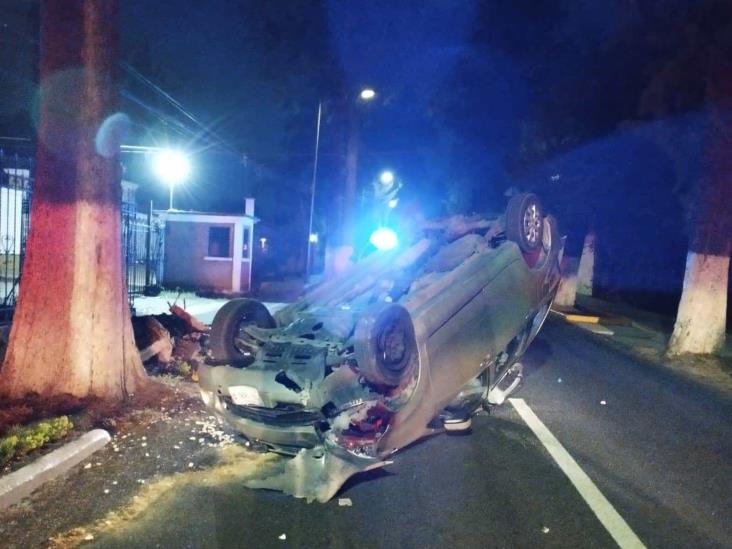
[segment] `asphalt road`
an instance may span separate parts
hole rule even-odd
[[[471,435],[461,436],[439,435],[401,451],[386,471],[369,473],[348,483],[338,497],[350,498],[352,507],[339,506],[337,499],[326,504],[310,504],[277,493],[244,489],[234,481],[213,486],[191,485],[166,493],[143,517],[94,539],[96,547],[612,547],[617,546],[603,524],[511,404],[506,404],[492,415],[475,418]],[[639,360],[591,335],[565,324],[549,321],[523,361],[527,370],[526,384],[518,394],[565,448],[636,535],[647,547],[732,547],[732,399]]]

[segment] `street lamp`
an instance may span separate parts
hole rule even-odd
[[[153,168],[155,173],[158,178],[169,186],[169,210],[173,210],[173,201],[174,187],[178,184],[182,183],[189,175],[191,169],[189,161],[186,155],[179,151],[170,149],[165,149],[157,152],[153,160]]]
[[[366,88],[362,89],[359,95],[360,99],[364,101],[369,101],[375,98],[376,96],[376,92],[371,88]]]
[[[314,243],[311,235],[313,235],[313,223],[317,174],[319,155],[319,148],[323,102],[319,100],[317,114],[315,144],[312,179],[311,184],[309,221],[308,232],[308,243],[306,257],[306,267],[305,271],[306,279],[309,274],[312,251],[312,245],[317,243],[317,238]],[[373,100],[376,96],[375,90],[371,88],[365,88],[360,91],[358,96],[362,101],[367,102]]]

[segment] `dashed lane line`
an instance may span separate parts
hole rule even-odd
[[[557,464],[569,479],[582,497],[621,549],[646,548],[642,542],[593,482],[556,438],[548,429],[523,399],[512,397],[509,401],[517,412],[543,445]]]

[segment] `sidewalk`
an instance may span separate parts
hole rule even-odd
[[[640,309],[624,303],[611,302],[588,296],[577,295],[575,308],[571,311],[553,312],[569,321],[576,326],[594,333],[610,342],[659,365],[716,387],[732,391],[732,334],[728,333],[724,348],[718,356],[704,356],[688,355],[671,358],[665,356],[668,342],[672,333],[675,318]]]
[[[170,304],[176,303],[198,319],[207,324],[211,324],[216,313],[221,307],[228,302],[229,298],[211,298],[201,297],[191,292],[180,293],[172,291],[166,291],[154,297],[144,296],[136,297],[134,302],[135,316],[155,315],[169,313]],[[264,304],[269,310],[273,314],[283,307],[285,303],[265,302]]]

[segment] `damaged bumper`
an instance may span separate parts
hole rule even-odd
[[[380,468],[391,463],[373,458],[355,456],[335,447],[327,449],[301,449],[295,457],[287,461],[276,471],[263,478],[249,480],[245,484],[248,488],[277,490],[297,498],[305,498],[308,503],[315,501],[323,503],[329,501],[349,478],[356,474]]]
[[[306,408],[300,403],[278,404],[273,407],[234,403],[238,387],[247,387],[243,394],[253,400],[257,398],[254,393],[255,389],[245,383],[250,382],[248,371],[227,366],[204,366],[200,366],[199,373],[202,398],[205,404],[251,441],[263,445],[274,451],[292,457],[279,463],[279,468],[262,477],[251,479],[244,484],[249,488],[278,490],[295,497],[313,501],[325,502],[331,499],[348,479],[355,474],[383,467],[391,462],[363,454],[356,454],[333,443],[323,428],[327,428],[326,418],[321,411]],[[354,401],[352,410],[361,404]],[[264,404],[262,396],[258,396],[260,404]],[[346,439],[339,441],[345,445],[349,445]]]
[[[246,370],[237,369],[226,366],[200,366],[199,371],[201,393],[204,403],[222,417],[232,426],[253,442],[263,443],[275,450],[293,454],[302,448],[313,448],[322,442],[315,428],[319,415],[313,414],[303,422],[294,420],[294,413],[287,418],[288,413],[278,414],[271,409],[263,408],[258,415],[258,407],[235,404],[229,392],[230,387],[252,387],[247,382]],[[233,381],[233,386],[225,385],[229,381]],[[236,380],[237,377],[244,377],[244,380]]]

